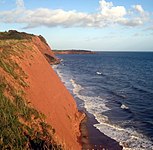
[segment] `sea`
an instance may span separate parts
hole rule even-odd
[[[97,123],[92,125],[106,135],[111,138],[117,141],[122,146],[124,150],[153,150],[153,52],[96,52],[96,54],[79,54],[57,55],[57,57],[61,59],[61,64],[54,66],[54,69],[60,77],[62,81],[73,96],[76,100],[79,108],[83,108],[89,113],[93,115],[97,121]]]

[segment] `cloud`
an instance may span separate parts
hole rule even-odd
[[[149,30],[153,30],[153,25],[152,25],[148,27],[143,31]]]
[[[16,0],[17,9],[18,8],[24,8],[24,1],[22,0]]]
[[[131,27],[143,25],[147,20],[147,16],[143,14],[145,14],[146,13],[142,7],[141,5],[134,5],[133,8],[132,13],[134,15],[129,15],[128,10],[123,6],[113,6],[115,5],[111,2],[107,2],[106,0],[100,0],[99,3],[99,11],[94,13],[89,13],[79,12],[75,10],[66,11],[62,9],[56,9],[40,8],[33,10],[29,10],[24,7],[24,1],[22,0],[16,0],[16,2],[17,8],[12,10],[6,11],[0,11],[0,22],[5,23],[14,23],[25,24],[27,25],[23,28],[32,28],[40,26],[53,27],[58,26],[67,27],[89,27],[100,28],[115,25],[131,26]],[[134,12],[138,12],[135,15]]]
[[[101,13],[102,15],[107,17],[114,18],[119,18],[125,16],[127,14],[126,10],[124,6],[118,6],[114,7],[112,2],[107,2],[104,0],[100,0],[102,1],[99,1]]]
[[[76,26],[74,27],[83,26],[90,26],[90,24],[92,21],[92,19],[88,14],[76,12],[77,11],[65,11],[61,9],[53,10],[46,9],[44,8],[39,8],[41,9],[37,9],[34,11],[29,11],[31,10],[24,11],[23,17],[22,17],[16,21],[26,23],[28,23],[27,29],[28,28],[30,28],[39,26],[43,25],[48,27],[61,26],[65,27],[69,27]]]
[[[145,12],[141,5],[134,5],[133,7],[135,10],[136,11],[139,13],[144,14],[142,13],[146,13]]]
[[[145,21],[144,20],[144,19],[140,17],[136,17],[131,19],[123,18],[120,20],[118,20],[118,23],[122,25],[134,27],[138,26],[143,25]]]

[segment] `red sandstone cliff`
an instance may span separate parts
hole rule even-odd
[[[83,118],[82,114],[78,112],[75,101],[71,95],[65,87],[57,75],[53,70],[48,62],[52,63],[50,58],[54,58],[56,60],[48,45],[40,37],[32,35],[28,35],[32,38],[19,39],[21,40],[10,38],[12,39],[0,39],[0,55],[3,56],[2,53],[7,52],[6,46],[9,50],[13,49],[13,53],[9,51],[9,55],[7,55],[7,60],[3,57],[3,62],[0,62],[0,74],[5,76],[6,81],[12,85],[16,89],[21,89],[25,92],[25,97],[29,105],[45,115],[47,124],[51,125],[55,133],[53,137],[54,141],[62,145],[63,148],[69,150],[77,150],[81,149],[81,145],[79,144],[78,139],[80,135],[80,129],[79,131],[80,122]],[[20,85],[17,81],[18,77],[14,77],[14,74],[11,76],[10,72],[6,68],[4,62],[8,62],[7,61],[11,61],[11,63],[17,64],[18,68],[13,70],[15,73],[21,75],[21,72],[26,75],[21,78],[27,86]],[[6,87],[4,95],[5,95],[11,99],[12,95],[8,92]]]
[[[33,60],[27,59],[30,53],[26,53],[26,58],[24,62],[22,60],[21,64],[29,76],[28,80],[27,81],[31,87],[26,89],[27,96],[30,101],[31,99],[31,101],[33,105],[47,116],[47,122],[53,126],[54,129],[55,127],[57,139],[65,145],[66,149],[81,149],[81,147],[79,143],[78,142],[78,138],[80,135],[79,127],[80,121],[82,118],[78,112],[75,102],[73,98],[61,82],[60,80],[49,64],[41,53],[38,48],[38,46],[34,47],[33,48],[33,54],[32,52]],[[38,43],[38,38],[34,39],[36,38],[32,39],[37,41],[37,45],[42,43]],[[42,46],[41,49],[42,50],[47,47]]]
[[[43,37],[39,35],[40,36],[36,36],[32,37],[33,45],[34,43],[36,47],[37,45],[38,50],[44,55],[47,61],[51,64],[56,64],[60,62],[59,59],[56,58],[54,54],[51,50],[51,49],[44,38]]]

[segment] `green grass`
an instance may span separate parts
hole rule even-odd
[[[0,40],[16,39],[19,40],[26,39],[30,39],[33,37],[31,36],[35,36],[33,34],[29,34],[22,32],[18,32],[15,30],[10,30],[7,32],[0,32]]]
[[[23,87],[27,87],[28,85],[24,80],[27,76],[23,70],[22,69],[16,62],[11,59],[11,56],[18,56],[19,58],[22,57],[21,54],[24,53],[22,49],[24,49],[25,48],[24,41],[20,41],[20,44],[18,40],[11,40],[1,41],[0,39],[0,48],[4,49],[0,53],[0,67],[4,69],[4,71],[5,71],[11,75],[15,80],[16,78],[19,83],[20,81],[20,83]]]
[[[38,36],[41,41],[47,45],[48,45],[44,37],[40,35]]]
[[[19,121],[18,114],[19,112],[16,106],[5,96],[4,96],[3,92],[7,85],[3,82],[1,82],[0,85],[0,121],[1,119],[0,126],[0,149],[18,149],[16,150],[23,148],[26,143],[26,138],[27,137],[23,136],[23,126]]]
[[[21,91],[17,92],[15,91],[11,91],[11,92],[13,96],[13,101],[11,100],[3,94],[6,89],[7,85],[7,81],[4,78],[0,80],[0,132],[0,149],[8,149],[15,150],[30,149],[31,147],[40,148],[45,148],[51,149],[54,147],[61,150],[61,146],[54,143],[52,137],[55,132],[55,130],[49,125],[44,121],[44,115],[39,112],[27,104],[25,99],[23,99],[23,92]],[[24,121],[19,121],[22,119]]]
[[[19,150],[36,149],[41,150],[55,149],[60,150],[62,149],[61,145],[55,143],[53,137],[56,131],[49,125],[45,121],[45,115],[41,113],[32,107],[29,102],[25,99],[25,95],[24,88],[29,86],[24,80],[29,77],[22,69],[11,57],[14,56],[17,58],[21,59],[24,53],[24,49],[27,49],[23,43],[28,41],[19,37],[17,32],[15,33],[15,37],[13,37],[13,40],[11,39],[8,40],[8,34],[6,37],[7,40],[1,40],[2,33],[0,33],[0,66],[7,75],[12,77],[12,79],[20,88],[16,89],[14,85],[10,84],[10,81],[2,74],[0,74],[0,150]],[[25,33],[22,33],[22,36],[26,37]],[[3,33],[3,37],[4,35],[9,33]],[[33,50],[30,47],[29,50]]]

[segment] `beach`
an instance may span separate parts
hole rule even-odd
[[[84,119],[82,121],[80,125],[80,129],[81,133],[80,141],[83,150],[92,149],[97,150],[95,149],[118,150],[122,150],[122,146],[119,145],[119,142],[116,141],[107,136],[102,133],[97,129],[93,126],[93,125],[98,123],[94,116],[91,114],[83,107],[80,107],[80,105],[82,106],[82,100],[76,98],[76,96],[71,93],[74,97],[75,101],[76,101],[77,105],[79,111],[85,113],[86,115]],[[61,73],[60,73],[55,69],[59,66],[57,65],[53,66],[53,68],[56,71],[63,83],[64,84],[65,84],[64,79],[62,77]]]

